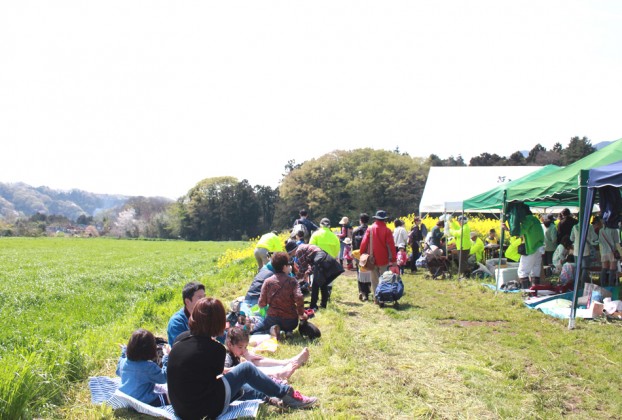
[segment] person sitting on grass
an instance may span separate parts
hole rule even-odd
[[[182,291],[182,297],[184,306],[170,318],[167,328],[168,342],[171,347],[174,344],[176,337],[183,332],[188,331],[188,321],[194,306],[198,300],[205,297],[205,287],[203,284],[196,282],[189,282],[184,287]]]
[[[290,276],[292,269],[290,262],[290,255],[286,252],[277,252],[272,256],[271,264],[274,270],[274,275],[264,281],[262,286],[258,304],[260,308],[268,306],[266,318],[256,324],[251,334],[264,333],[270,331],[273,326],[277,326],[280,331],[291,332],[297,328],[299,319],[306,320],[307,316],[304,310],[304,298],[297,281],[295,277]],[[276,337],[280,337],[277,331]]]
[[[118,362],[116,373],[121,379],[120,391],[144,403],[157,407],[168,405],[168,400],[166,394],[154,392],[155,384],[165,384],[167,380],[167,369],[169,346],[165,345],[163,349],[164,353],[161,367],[153,361],[157,355],[157,348],[155,336],[150,332],[144,329],[138,329],[131,336],[127,345],[123,347],[121,356]]]
[[[302,408],[311,407],[317,402],[317,398],[304,396],[287,384],[276,382],[262,372],[251,362],[242,363],[223,374],[226,355],[226,348],[212,337],[223,335],[226,324],[226,313],[221,301],[213,298],[203,298],[195,304],[189,322],[189,331],[180,334],[170,352],[168,361],[167,382],[170,401],[177,416],[184,419],[215,418],[228,410],[230,402],[244,389],[243,400],[275,397],[281,400],[283,406],[291,408]]]
[[[258,357],[247,349],[250,339],[250,335],[248,331],[239,326],[228,329],[226,343],[227,353],[225,361],[225,373],[240,363],[242,358],[251,362],[267,375],[274,378],[287,381],[294,372],[308,360],[309,356],[309,351],[306,346],[298,355],[289,359],[280,360],[268,358]]]

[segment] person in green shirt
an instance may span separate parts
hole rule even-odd
[[[284,242],[278,237],[278,233],[276,231],[272,231],[261,236],[258,242],[254,251],[254,255],[256,259],[258,266],[259,271],[264,265],[268,263],[270,256],[272,253],[285,251]]]
[[[520,233],[524,242],[526,255],[521,255],[519,261],[518,276],[522,284],[526,285],[530,282],[532,286],[540,284],[540,280],[542,269],[542,257],[544,253],[544,232],[539,220],[533,214],[529,214],[524,217],[520,224]]]
[[[445,236],[451,236],[454,238],[459,257],[459,265],[461,273],[467,277],[470,277],[470,268],[468,262],[468,258],[470,251],[471,245],[470,232],[470,228],[468,224],[468,220],[466,216],[459,216],[457,220],[451,219],[449,228],[446,227],[450,234]]]
[[[482,263],[484,259],[484,248],[485,246],[482,240],[478,235],[477,231],[471,231],[470,235],[471,237],[471,242],[470,255],[475,255],[477,262]]]
[[[309,243],[317,246],[332,257],[336,259],[340,251],[340,241],[336,234],[330,230],[330,220],[327,218],[323,218],[320,223],[320,228],[314,232],[311,236]]]

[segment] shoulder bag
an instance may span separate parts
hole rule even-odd
[[[373,230],[370,229],[369,242],[369,253],[364,253],[360,255],[359,265],[367,269],[371,269],[375,264],[375,260],[373,256]]]

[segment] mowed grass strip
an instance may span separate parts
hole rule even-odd
[[[333,295],[328,309],[320,312],[312,321],[322,329],[322,338],[312,343],[297,337],[290,343],[281,344],[274,357],[291,357],[305,345],[310,346],[311,360],[291,378],[291,383],[305,394],[318,396],[321,401],[317,409],[302,411],[283,411],[264,406],[260,407],[260,418],[563,418],[622,418],[622,388],[618,379],[622,366],[622,323],[578,320],[576,330],[567,331],[567,320],[557,320],[525,307],[517,294],[495,294],[476,281],[428,280],[422,275],[404,275],[406,293],[399,306],[380,308],[368,302],[359,302],[354,273],[349,272],[335,281]],[[208,285],[208,293],[221,298],[226,306],[231,299],[245,293],[255,269],[253,257],[231,262],[223,270],[216,270],[211,263],[199,262],[200,258],[178,256],[159,263],[138,257],[126,265],[126,269],[141,272],[153,266],[167,279],[141,290],[133,305],[113,323],[88,326],[89,332],[72,353],[91,360],[82,376],[98,374],[113,375],[118,355],[118,343],[126,341],[133,328],[144,327],[164,335],[168,318],[181,304],[179,293],[183,284],[193,276]],[[149,418],[124,410],[113,413],[109,408],[91,406],[86,380],[78,379],[60,403],[61,408],[46,413],[61,418]],[[147,255],[160,251],[160,255],[174,253],[165,243],[127,241]],[[212,244],[181,243],[190,248],[186,254],[195,255],[191,248],[198,247],[202,252]],[[92,304],[92,312],[107,311]],[[72,354],[71,346],[65,341],[66,353]],[[222,244],[221,252],[230,244]]]

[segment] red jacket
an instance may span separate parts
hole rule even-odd
[[[373,245],[372,246],[372,253],[375,261],[375,265],[382,266],[395,263],[396,259],[395,246],[392,232],[386,225],[384,221],[376,220],[366,231],[361,243],[360,252],[363,253],[369,253],[370,234],[372,234]]]

